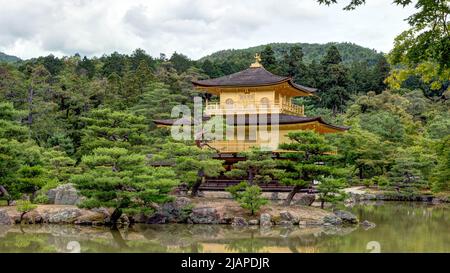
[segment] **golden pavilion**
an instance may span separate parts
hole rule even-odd
[[[275,75],[265,69],[260,62],[260,57],[256,53],[255,60],[248,69],[232,74],[216,78],[196,81],[192,82],[197,90],[216,96],[216,101],[205,101],[203,120],[207,121],[213,117],[226,115],[229,117],[231,112],[232,119],[227,118],[227,123],[244,130],[249,137],[251,129],[259,130],[266,127],[273,131],[276,123],[277,137],[276,144],[288,142],[287,134],[294,131],[305,130],[314,130],[320,133],[333,133],[346,131],[349,127],[338,126],[327,123],[320,117],[306,117],[304,113],[304,106],[293,104],[293,98],[297,97],[314,96],[317,89],[294,83],[291,77],[286,77]],[[259,147],[263,148],[266,143],[256,133],[256,138],[227,138],[220,140],[213,140],[207,144],[222,154],[236,154],[254,147]],[[153,120],[159,126],[173,126],[175,119]],[[273,152],[277,152],[277,147],[272,147]]]

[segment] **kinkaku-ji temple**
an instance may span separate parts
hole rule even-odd
[[[334,125],[326,122],[320,117],[308,117],[304,115],[304,106],[295,104],[291,101],[296,97],[315,96],[317,89],[294,83],[291,77],[286,77],[273,74],[265,69],[260,62],[260,58],[257,53],[254,61],[249,68],[239,72],[217,78],[195,81],[191,82],[197,90],[218,97],[216,101],[205,101],[205,107],[202,120],[207,121],[216,116],[226,116],[225,121],[230,125],[245,132],[246,137],[242,139],[238,137],[209,141],[207,146],[217,150],[217,158],[225,161],[226,168],[230,170],[235,162],[246,159],[239,153],[255,147],[263,149],[271,145],[256,133],[254,138],[249,138],[250,131],[256,129],[257,133],[263,127],[277,130],[277,138],[276,144],[289,142],[287,133],[304,130],[313,130],[322,134],[343,132],[349,129],[348,127]],[[222,190],[241,181],[223,177],[209,179],[202,185],[201,190]],[[291,187],[279,185],[276,180],[260,187],[265,191],[289,191]],[[175,125],[176,119],[167,119],[163,120],[154,120],[157,126],[164,127]],[[275,158],[284,151],[271,147],[272,152]],[[187,125],[192,125],[190,119]]]

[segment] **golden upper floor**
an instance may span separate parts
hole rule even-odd
[[[193,81],[194,86],[200,91],[212,94],[219,97],[218,101],[206,103],[205,115],[234,114],[271,113],[287,114],[300,116],[304,116],[304,110],[303,106],[296,105],[291,102],[294,97],[305,96],[313,96],[316,89],[300,85],[293,82],[292,78],[275,75],[266,70],[255,62],[250,68],[233,74],[217,78],[197,81]]]

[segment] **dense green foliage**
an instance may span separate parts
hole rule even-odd
[[[251,215],[253,215],[260,210],[261,206],[262,206],[268,203],[268,201],[266,198],[262,197],[262,193],[261,188],[257,185],[250,185],[244,181],[236,185],[231,186],[226,189],[239,204],[244,208],[250,210]]]
[[[413,4],[417,11],[406,19],[410,26],[410,28],[399,35],[395,40],[395,46],[391,53],[391,56],[394,63],[418,64],[425,61],[433,61],[437,63],[444,69],[450,67],[450,56],[449,52],[450,44],[450,32],[449,28],[450,22],[448,16],[450,12],[450,5],[448,0],[420,0],[416,1],[410,0],[394,0],[393,3],[404,7]],[[352,10],[361,5],[365,4],[366,0],[349,0],[348,5],[343,8],[346,10]],[[337,0],[316,0],[320,3],[328,5],[339,2]]]
[[[280,171],[277,168],[277,164],[271,157],[272,153],[269,151],[261,151],[257,149],[252,149],[252,150],[240,153],[241,156],[246,158],[246,160],[235,163],[232,170],[225,174],[230,177],[242,179],[246,181],[250,185],[254,185],[260,183],[266,183],[270,182],[274,178],[279,175]]]
[[[223,50],[204,57],[199,60],[201,62],[208,60],[214,63],[220,64],[226,61],[233,64],[236,64],[239,69],[247,68],[254,60],[255,53],[262,53],[267,46],[271,47],[275,54],[275,59],[282,59],[285,53],[290,51],[291,48],[297,46],[302,48],[304,54],[303,58],[306,63],[314,61],[318,62],[324,57],[328,49],[332,46],[335,45],[342,54],[344,63],[351,63],[357,61],[367,61],[372,64],[375,62],[379,53],[371,49],[366,48],[350,43],[335,43],[319,44],[297,43],[272,43],[270,44],[257,46],[244,49],[233,49]]]
[[[394,46],[389,55],[390,63],[397,66],[386,81],[392,89],[398,89],[402,87],[411,88],[419,88],[424,90],[427,96],[441,96],[448,90],[450,75],[450,2],[447,0],[394,0],[393,4],[404,7],[414,5],[415,12],[406,19],[410,27],[395,38],[394,42]],[[352,10],[361,5],[365,4],[366,0],[347,0],[348,5],[343,8],[346,10]],[[328,5],[337,3],[339,0],[317,0],[319,3]],[[446,97],[449,97],[448,91]]]
[[[314,180],[320,184],[318,188],[321,195],[322,203],[326,201],[332,201],[324,197],[329,196],[330,187],[334,189],[333,185],[337,184],[336,180],[342,180],[341,178],[345,176],[345,170],[340,168],[335,167],[335,149],[329,145],[325,137],[313,131],[306,130],[306,131],[288,133],[288,137],[292,142],[280,144],[280,148],[289,151],[283,155],[287,160],[280,161],[280,164],[285,171],[280,180],[284,184],[294,186],[285,201],[285,205],[289,205],[295,195],[300,189],[308,187]]]
[[[414,193],[431,189],[437,192],[449,191],[449,167],[448,138],[450,131],[449,77],[445,78],[445,70],[428,70],[430,62],[420,63],[412,76],[399,67],[392,70],[387,58],[375,52],[349,44],[329,44],[322,46],[302,44],[274,44],[240,51],[225,51],[194,62],[179,52],[168,58],[164,54],[155,59],[139,48],[129,55],[114,53],[97,58],[86,58],[78,55],[60,58],[51,55],[12,64],[0,63],[0,192],[0,198],[10,201],[27,194],[32,202],[45,202],[44,192],[62,183],[73,182],[87,198],[82,205],[87,207],[110,206],[116,209],[118,218],[122,211],[149,211],[156,203],[168,200],[171,187],[183,182],[192,187],[193,194],[206,176],[219,176],[224,171],[219,160],[213,159],[213,151],[179,143],[171,143],[167,129],[156,127],[151,120],[169,118],[172,107],[179,104],[191,106],[194,96],[207,97],[193,89],[190,81],[229,74],[248,67],[255,52],[260,52],[266,69],[281,75],[291,76],[298,83],[318,88],[320,98],[296,99],[295,103],[304,104],[307,116],[321,116],[328,122],[352,126],[348,133],[327,137],[330,143],[338,148],[337,158],[329,157],[335,167],[350,170],[349,183],[372,185],[394,192]],[[251,151],[244,154],[248,160],[238,162],[225,175],[247,181],[249,185],[268,182],[282,174],[268,152]],[[306,186],[313,179],[302,177],[304,168],[320,166],[315,162],[323,159],[319,152],[313,155],[320,158],[295,160],[283,182],[292,185]],[[344,184],[322,173],[321,190],[324,201],[333,201]],[[314,137],[318,145],[326,145],[322,137]],[[249,200],[257,195],[255,190],[249,189]],[[158,166],[157,161],[166,163]]]
[[[191,186],[191,196],[197,196],[199,188],[204,181],[206,177],[216,177],[225,170],[223,166],[223,161],[217,159],[213,159],[213,156],[217,153],[211,149],[202,149],[196,146],[190,146],[180,143],[175,143],[169,142],[162,145],[161,150],[156,155],[151,158],[151,162],[155,165],[164,166],[172,166],[178,177],[183,177],[183,182]]]
[[[83,195],[89,198],[82,203],[83,207],[91,208],[100,207],[110,207],[116,209],[110,218],[114,224],[121,215],[122,211],[135,213],[140,212],[148,213],[153,206],[153,203],[161,203],[169,200],[167,195],[178,183],[175,172],[169,168],[156,168],[148,167],[145,163],[146,159],[144,155],[133,153],[126,149],[117,147],[109,148],[95,148],[91,155],[83,156],[81,163],[86,170],[81,174],[72,176],[71,181],[77,185]]]

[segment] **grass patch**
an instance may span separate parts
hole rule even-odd
[[[0,200],[0,206],[7,206],[7,201],[5,200]]]

